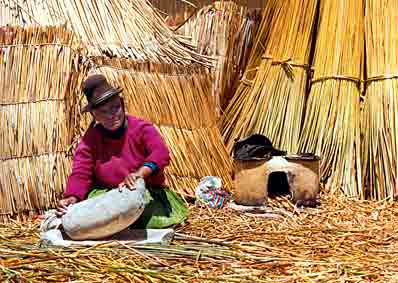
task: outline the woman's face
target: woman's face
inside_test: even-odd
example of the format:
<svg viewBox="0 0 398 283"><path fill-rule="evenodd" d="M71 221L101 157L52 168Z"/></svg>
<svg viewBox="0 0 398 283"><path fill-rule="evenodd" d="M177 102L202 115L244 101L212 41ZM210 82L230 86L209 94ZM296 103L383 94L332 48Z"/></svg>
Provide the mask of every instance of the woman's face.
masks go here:
<svg viewBox="0 0 398 283"><path fill-rule="evenodd" d="M99 106L92 110L92 113L96 121L102 125L105 129L110 130L115 130L121 127L124 122L125 118L124 107L123 107L121 98L117 95L110 99L102 105Z"/></svg>

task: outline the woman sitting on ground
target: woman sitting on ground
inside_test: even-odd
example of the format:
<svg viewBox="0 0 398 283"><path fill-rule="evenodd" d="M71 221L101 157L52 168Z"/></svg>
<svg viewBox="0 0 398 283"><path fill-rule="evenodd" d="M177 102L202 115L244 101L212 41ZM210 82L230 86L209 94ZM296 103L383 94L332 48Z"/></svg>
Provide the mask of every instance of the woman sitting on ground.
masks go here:
<svg viewBox="0 0 398 283"><path fill-rule="evenodd" d="M112 87L103 75L92 75L84 83L83 88L88 104L84 107L83 112L90 112L94 119L92 123L78 145L74 156L72 172L68 179L66 190L63 199L59 201L57 208L57 215L61 216L66 213L67 206L103 193L113 188L120 188L124 186L134 190L135 182L138 178L144 178L149 194L149 200L143 213L133 226L141 228L162 228L183 222L188 215L188 211L182 200L172 191L165 186L164 169L170 162L169 151L162 138L154 126L150 123L126 114L123 100L119 95L123 89Z"/></svg>

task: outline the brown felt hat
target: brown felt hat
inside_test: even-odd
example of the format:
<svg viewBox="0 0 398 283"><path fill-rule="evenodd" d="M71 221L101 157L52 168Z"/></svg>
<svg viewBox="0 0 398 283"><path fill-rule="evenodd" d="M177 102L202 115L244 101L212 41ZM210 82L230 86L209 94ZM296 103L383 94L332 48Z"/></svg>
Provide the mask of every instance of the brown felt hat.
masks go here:
<svg viewBox="0 0 398 283"><path fill-rule="evenodd" d="M89 76L84 82L83 85L83 91L85 95L88 102L83 108L81 112L88 112L108 100L114 96L119 94L123 89L119 87L115 88L108 83L104 75L97 74Z"/></svg>

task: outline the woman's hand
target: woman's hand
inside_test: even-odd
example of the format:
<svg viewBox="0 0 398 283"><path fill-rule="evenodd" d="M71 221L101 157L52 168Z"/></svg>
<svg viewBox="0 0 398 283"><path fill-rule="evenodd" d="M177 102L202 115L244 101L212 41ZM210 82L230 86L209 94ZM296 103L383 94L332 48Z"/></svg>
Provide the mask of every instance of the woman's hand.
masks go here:
<svg viewBox="0 0 398 283"><path fill-rule="evenodd" d="M58 202L56 210L56 214L59 218L67 212L67 208L69 205L77 203L78 201L77 197L73 196L69 196L69 197L62 199Z"/></svg>
<svg viewBox="0 0 398 283"><path fill-rule="evenodd" d="M135 190L136 189L135 185L137 180L140 178L146 178L146 177L151 175L152 174L152 170L150 167L146 166L142 166L140 169L135 172L131 173L127 176L125 178L123 182L119 184L118 189L119 187L119 191L124 187L126 187L131 190Z"/></svg>
<svg viewBox="0 0 398 283"><path fill-rule="evenodd" d="M120 192L123 187L126 187L131 190L135 190L135 184L137 180L137 179L142 178L144 177L137 171L132 173L127 176L126 177L123 182L119 184L119 186L118 187Z"/></svg>

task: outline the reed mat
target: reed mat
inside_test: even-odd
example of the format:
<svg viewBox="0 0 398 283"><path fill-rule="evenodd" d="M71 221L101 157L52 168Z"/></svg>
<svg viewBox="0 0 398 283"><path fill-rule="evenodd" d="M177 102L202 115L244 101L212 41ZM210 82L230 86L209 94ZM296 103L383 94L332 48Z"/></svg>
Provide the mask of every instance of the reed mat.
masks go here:
<svg viewBox="0 0 398 283"><path fill-rule="evenodd" d="M398 214L398 204L393 202L375 202L356 200L324 194L320 208L300 210L294 208L288 201L282 199L269 203L275 212L275 216L268 218L249 217L228 209L219 210L191 207L191 215L186 224L178 228L176 236L170 246L124 246L116 242L105 245L87 248L59 249L42 248L38 246L39 237L38 224L34 222L0 224L0 281L5 282L261 282L396 282L398 269L396 261L398 238L397 226Z"/></svg>

